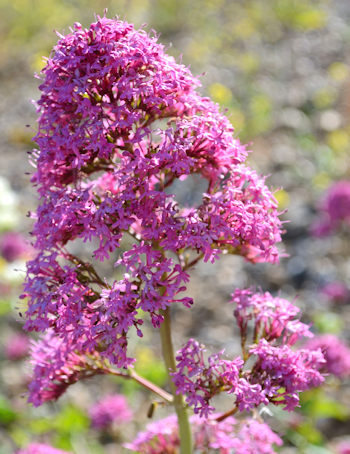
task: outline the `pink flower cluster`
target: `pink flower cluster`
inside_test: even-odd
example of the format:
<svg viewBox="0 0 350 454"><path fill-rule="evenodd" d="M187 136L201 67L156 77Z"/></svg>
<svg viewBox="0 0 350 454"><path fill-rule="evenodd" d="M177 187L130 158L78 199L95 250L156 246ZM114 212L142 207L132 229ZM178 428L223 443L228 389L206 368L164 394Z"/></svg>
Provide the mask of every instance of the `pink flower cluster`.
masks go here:
<svg viewBox="0 0 350 454"><path fill-rule="evenodd" d="M18 259L27 259L33 257L33 249L23 236L21 234L14 232L7 232L0 236L0 254L7 262L12 262Z"/></svg>
<svg viewBox="0 0 350 454"><path fill-rule="evenodd" d="M6 358L13 361L21 359L27 355L29 351L30 345L30 341L28 336L22 333L12 335L7 338L6 343L4 347L4 351Z"/></svg>
<svg viewBox="0 0 350 454"><path fill-rule="evenodd" d="M321 217L312 227L312 231L315 236L323 236L328 235L338 227L343 222L350 228L350 181L338 181L331 186L326 193L320 207L321 211Z"/></svg>
<svg viewBox="0 0 350 454"><path fill-rule="evenodd" d="M68 452L53 448L51 446L44 444L33 443L29 445L26 448L16 452L16 454L71 454Z"/></svg>
<svg viewBox="0 0 350 454"><path fill-rule="evenodd" d="M305 348L312 351L321 350L325 358L325 362L320 369L322 372L332 374L339 378L345 378L350 376L350 348L335 335L327 334L319 335L309 341L305 344Z"/></svg>
<svg viewBox="0 0 350 454"><path fill-rule="evenodd" d="M273 297L269 292L261 293L254 293L249 289L236 289L232 296L231 302L235 305L234 314L236 321L241 333L241 337L244 342L247 340L248 332L246 331L250 322L254 331L252 342L257 343L259 339L263 338L270 342L281 339L283 343L292 346L300 337L313 337L308 326L298 320L296 317L300 312L299 308L287 300L279 297Z"/></svg>
<svg viewBox="0 0 350 454"><path fill-rule="evenodd" d="M338 454L350 454L350 440L344 440L340 442L336 445L336 451L334 451Z"/></svg>
<svg viewBox="0 0 350 454"><path fill-rule="evenodd" d="M247 419L240 422L230 416L223 421L218 422L214 419L201 418L195 415L190 418L190 422L194 433L194 449L199 452L217 452L221 454L255 454L259 453L264 454L275 454L274 445L281 445L282 441L266 424L253 419ZM125 447L141 454L173 454L180 444L177 425L177 420L175 414L148 425L146 431L138 434L137 438L131 443L126 444Z"/></svg>
<svg viewBox="0 0 350 454"><path fill-rule="evenodd" d="M106 396L90 408L89 413L91 420L91 425L96 429L105 429L109 427L114 423L118 425L128 423L132 418L132 413L129 407L125 397L122 395L115 394Z"/></svg>
<svg viewBox="0 0 350 454"><path fill-rule="evenodd" d="M222 359L223 352L209 356L206 362L204 356L205 348L193 339L189 339L185 346L178 352L176 357L177 365L177 371L172 374L177 390L186 396L186 402L193 407L195 413L199 413L201 417L207 417L209 413L214 412L214 407L209 405L210 399L225 388L232 388L238 385L240 381L239 374L244 363L244 361L240 358L230 361Z"/></svg>
<svg viewBox="0 0 350 454"><path fill-rule="evenodd" d="M258 358L251 372L251 380L259 384L269 398L270 402L277 404L284 404L286 410L293 410L299 403L299 398L298 393L319 385L325 380L319 371L325 361L321 350L312 351L305 349L300 349L294 352L288 345L278 346L273 346L264 339L261 339L258 345L251 348L249 352Z"/></svg>
<svg viewBox="0 0 350 454"><path fill-rule="evenodd" d="M350 298L350 289L343 282L339 281L333 281L328 283L322 287L321 292L324 295L330 300L334 303L346 303Z"/></svg>
<svg viewBox="0 0 350 454"><path fill-rule="evenodd" d="M273 297L268 293L253 293L249 290L235 290L232 301L236 306L234 313L241 332L243 359L238 357L233 360L223 359L223 352L209 356L206 361L204 354L205 347L191 338L177 354L177 370L172 375L178 393L186 395L186 402L201 416L207 416L214 410L209 401L217 394L224 391L235 396L235 406L239 411L250 410L262 404L273 403L277 405L283 404L287 410L293 410L299 403L299 392L320 385L324 379L320 372L325 364L325 360L320 349L294 349L290 348L299 338L313 336L306 325L294 318L300 310L288 301L278 297ZM253 334L250 346L246 348L249 327Z"/></svg>
<svg viewBox="0 0 350 454"><path fill-rule="evenodd" d="M275 262L279 259L276 243L280 241L281 228L276 201L261 177L244 164L248 151L233 135L233 128L215 103L197 93L199 82L188 69L166 54L156 38L124 22L103 17L86 29L77 23L67 36L62 35L42 72L41 97L38 102L39 126L35 140L40 148L31 156L36 170L32 180L38 188L40 200L33 232L38 256L28 263L28 272L22 297L28 300L25 329L55 332L59 346L46 348L39 354L45 359L34 362L50 367L35 367L34 374L39 375L31 389L38 396L40 382L46 390L43 397L30 399L37 404L51 396L57 397L59 390L50 385L50 376L67 383L62 372L63 358L79 362L83 352L90 354L95 351L118 367L126 367L134 361L127 355L128 333L132 328L142 337L140 309L150 317L155 328L163 322L161 310L178 303L189 306L193 300L180 294L187 288L189 256L215 261L222 251L243 255L247 260ZM200 205L193 207L181 206L170 189L175 179L184 179L191 174L199 174L208 184ZM112 258L124 277L109 283L96 272L97 263ZM71 253L71 245L79 239L94 245L93 261L87 262ZM116 260L116 252L125 234L135 243ZM80 372L72 375L78 380ZM63 353L61 341L66 343Z"/></svg>
<svg viewBox="0 0 350 454"><path fill-rule="evenodd" d="M52 330L48 330L39 341L33 342L31 350L31 362L33 366L33 378L29 386L29 396L28 400L35 406L39 406L44 402L58 399L66 390L70 385L76 383L78 380L100 374L106 373L104 369L104 363L97 352L85 353L78 351L75 345L73 347L69 338L63 339L57 336Z"/></svg>

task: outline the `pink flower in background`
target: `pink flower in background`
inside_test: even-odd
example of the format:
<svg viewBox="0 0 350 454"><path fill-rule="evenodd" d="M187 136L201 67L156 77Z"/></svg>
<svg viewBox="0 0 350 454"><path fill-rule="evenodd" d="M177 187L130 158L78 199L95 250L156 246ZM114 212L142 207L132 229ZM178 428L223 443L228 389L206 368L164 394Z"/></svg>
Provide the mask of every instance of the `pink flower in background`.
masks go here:
<svg viewBox="0 0 350 454"><path fill-rule="evenodd" d="M330 300L335 303L343 303L347 302L350 298L350 291L344 283L339 281L334 281L326 284L321 290L322 294L323 294Z"/></svg>
<svg viewBox="0 0 350 454"><path fill-rule="evenodd" d="M122 395L114 394L116 395L110 395L105 397L90 408L89 413L91 420L91 425L96 429L106 429L114 423L118 425L122 424L127 423L132 419L132 413L128 405L126 398Z"/></svg>
<svg viewBox="0 0 350 454"><path fill-rule="evenodd" d="M346 440L339 442L336 446L336 454L350 454L350 440Z"/></svg>
<svg viewBox="0 0 350 454"><path fill-rule="evenodd" d="M321 212L321 216L319 220L315 222L311 228L312 232L315 236L324 236L329 234L337 228L343 221L350 229L350 181L338 181L333 184L326 192L324 199L321 203L320 208Z"/></svg>
<svg viewBox="0 0 350 454"><path fill-rule="evenodd" d="M194 439L194 449L199 452L217 452L221 454L230 454L234 452L236 454L275 454L274 445L281 446L282 440L266 424L252 419L248 419L241 421L237 421L234 417L229 417L220 422L215 421L213 414L213 419L207 419L194 415L189 419L193 429ZM125 445L126 448L137 452L141 454L173 454L179 446L178 430L176 416L172 415L168 417L152 423L148 425L145 432L139 433L134 441Z"/></svg>
<svg viewBox="0 0 350 454"><path fill-rule="evenodd" d="M20 333L21 334L13 334L6 338L6 343L4 349L5 356L10 360L16 360L20 359L24 357L28 354L30 346L30 340L28 336L24 334Z"/></svg>
<svg viewBox="0 0 350 454"><path fill-rule="evenodd" d="M16 452L16 454L71 454L71 453L54 448L53 448L48 445L44 444L32 443L26 448Z"/></svg>
<svg viewBox="0 0 350 454"><path fill-rule="evenodd" d="M142 454L163 454L174 453L180 445L178 433L178 424L176 415L171 415L163 419L148 424L145 431L138 433L137 436L133 442L125 444L124 447Z"/></svg>
<svg viewBox="0 0 350 454"><path fill-rule="evenodd" d="M29 243L21 234L14 232L8 232L1 235L0 240L0 253L5 260L12 262L18 259L27 259L34 255L33 254L34 250Z"/></svg>
<svg viewBox="0 0 350 454"><path fill-rule="evenodd" d="M327 334L317 336L306 343L305 348L312 350L321 350L324 356L326 362L320 367L321 371L332 374L340 378L344 378L350 376L350 348L335 335Z"/></svg>

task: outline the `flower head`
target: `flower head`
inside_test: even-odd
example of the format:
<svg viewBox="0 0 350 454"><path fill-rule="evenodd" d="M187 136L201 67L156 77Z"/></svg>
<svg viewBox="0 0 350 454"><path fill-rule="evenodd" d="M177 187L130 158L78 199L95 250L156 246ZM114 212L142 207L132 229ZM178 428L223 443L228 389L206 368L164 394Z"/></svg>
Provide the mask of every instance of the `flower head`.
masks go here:
<svg viewBox="0 0 350 454"><path fill-rule="evenodd" d="M327 334L316 336L305 344L305 348L309 349L310 351L321 350L326 361L320 365L320 370L325 373L330 373L340 378L344 378L350 376L350 348L335 335Z"/></svg>
<svg viewBox="0 0 350 454"><path fill-rule="evenodd" d="M340 442L336 445L336 451L334 451L338 454L350 454L350 440L344 440Z"/></svg>
<svg viewBox="0 0 350 454"><path fill-rule="evenodd" d="M127 403L126 398L122 395L114 394L116 395L110 395L105 397L90 408L89 413L91 420L91 424L93 428L100 429L104 429L109 427L114 423L119 425L124 423L128 423L132 417L132 413Z"/></svg>
<svg viewBox="0 0 350 454"><path fill-rule="evenodd" d="M21 234L14 232L8 232L3 234L0 238L0 254L7 262L12 262L18 259L26 259L30 258L33 254L33 249L30 245Z"/></svg>
<svg viewBox="0 0 350 454"><path fill-rule="evenodd" d="M214 419L208 419L199 417L194 414L190 419L194 434L194 448L200 452L210 452L209 449L222 454L275 454L274 445L282 445L281 439L265 424L252 419L247 419L240 422L231 417L225 419L224 421L218 422ZM138 434L134 441L125 445L126 448L144 454L172 454L179 446L179 442L177 422L175 414L148 425L146 431Z"/></svg>
<svg viewBox="0 0 350 454"><path fill-rule="evenodd" d="M313 224L312 231L315 236L321 236L328 235L338 227L342 222L349 226L350 226L350 181L337 181L328 189L320 206L321 212L321 218Z"/></svg>
<svg viewBox="0 0 350 454"><path fill-rule="evenodd" d="M238 357L232 361L226 360L222 358L223 352L209 356L206 362L204 357L205 347L193 339L190 339L182 349L177 352L177 368L176 372L172 373L172 379L176 386L177 392L185 395L187 403L194 407L194 412L200 414L200 416L205 416L214 411L214 407L209 405L210 399L216 394L224 389L229 390L236 387L239 380L239 373L244 363L242 359Z"/></svg>
<svg viewBox="0 0 350 454"><path fill-rule="evenodd" d="M49 329L43 337L38 341L32 343L31 357L31 361L33 368L33 377L29 387L29 401L35 406L39 406L44 402L58 399L66 390L68 386L75 383L80 379L104 373L103 367L103 363L99 358L98 353L94 352L90 354L81 352L78 344L74 345L70 339L61 339Z"/></svg>
<svg viewBox="0 0 350 454"><path fill-rule="evenodd" d="M300 312L299 308L287 300L279 297L273 297L269 292L261 293L254 293L249 289L238 289L233 293L231 302L235 304L234 314L242 336L246 339L248 322L253 324L255 338L253 342L257 342L260 338L264 338L269 341L280 340L289 345L293 345L299 338L306 337L312 337L309 326L299 321L296 317Z"/></svg>
<svg viewBox="0 0 350 454"><path fill-rule="evenodd" d="M319 385L324 381L324 377L320 374L319 370L325 362L323 355L320 350L313 351L305 349L301 349L294 351L287 345L280 346L274 346L268 343L265 339L261 339L258 344L250 348L250 353L256 355L258 359L252 370L251 380L261 385L266 395L270 396L270 400L276 404L285 404L285 408L290 411L294 409L299 403L298 393Z"/></svg>
<svg viewBox="0 0 350 454"><path fill-rule="evenodd" d="M335 303L344 303L348 301L350 297L350 290L343 282L339 281L332 281L323 286L321 290L322 294L326 296L329 300Z"/></svg>
<svg viewBox="0 0 350 454"><path fill-rule="evenodd" d="M234 405L238 411L251 410L261 404L266 405L270 402L277 404L285 404L287 409L292 410L299 402L298 393L321 384L324 379L320 372L324 370L325 360L320 349L313 351L306 349L290 349L297 340L304 337L312 337L309 327L295 318L299 311L297 307L285 299L273 297L268 293L254 293L248 289L238 289L232 296L232 301L236 306L234 313L237 324L240 329L243 358L239 357L232 360L223 358L223 351L205 358L205 346L191 338L177 353L177 370L171 374L178 393L182 393L186 398L186 402L194 408L194 412L202 416L207 416L215 410L209 403L216 394L226 392L235 398ZM246 346L248 339L248 324L252 324L253 337L250 346Z"/></svg>

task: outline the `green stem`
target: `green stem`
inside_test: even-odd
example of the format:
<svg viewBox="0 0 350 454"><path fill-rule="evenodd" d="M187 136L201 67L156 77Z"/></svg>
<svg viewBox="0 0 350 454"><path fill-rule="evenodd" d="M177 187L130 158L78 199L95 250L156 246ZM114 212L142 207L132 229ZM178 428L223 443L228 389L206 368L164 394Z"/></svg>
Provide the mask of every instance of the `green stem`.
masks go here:
<svg viewBox="0 0 350 454"><path fill-rule="evenodd" d="M170 310L168 306L167 310L162 310L161 313L164 318L164 320L160 327L160 332L163 356L168 373L171 390L173 397L173 402L178 420L180 444L180 454L192 454L192 435L186 408L185 407L183 397L181 394L176 394L176 388L170 375L171 372L175 372L176 368L174 353L171 336L171 327Z"/></svg>

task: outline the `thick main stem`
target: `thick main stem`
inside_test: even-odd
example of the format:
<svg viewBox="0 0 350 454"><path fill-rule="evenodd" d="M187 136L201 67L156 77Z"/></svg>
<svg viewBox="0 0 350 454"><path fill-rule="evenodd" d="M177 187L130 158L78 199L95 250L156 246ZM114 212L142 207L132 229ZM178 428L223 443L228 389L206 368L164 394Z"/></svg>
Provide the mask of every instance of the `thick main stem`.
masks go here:
<svg viewBox="0 0 350 454"><path fill-rule="evenodd" d="M192 454L192 436L187 411L184 404L183 396L180 394L176 394L176 388L170 375L171 372L175 372L176 368L174 353L171 336L171 327L170 311L169 307L165 310L161 310L164 320L160 327L160 331L163 356L168 374L172 395L173 393L173 402L178 420L180 444L180 454Z"/></svg>

